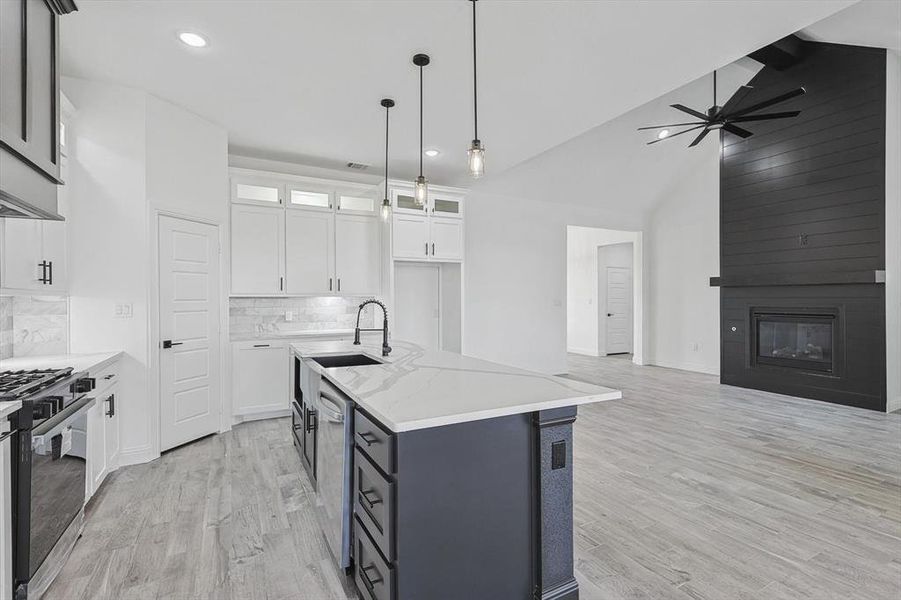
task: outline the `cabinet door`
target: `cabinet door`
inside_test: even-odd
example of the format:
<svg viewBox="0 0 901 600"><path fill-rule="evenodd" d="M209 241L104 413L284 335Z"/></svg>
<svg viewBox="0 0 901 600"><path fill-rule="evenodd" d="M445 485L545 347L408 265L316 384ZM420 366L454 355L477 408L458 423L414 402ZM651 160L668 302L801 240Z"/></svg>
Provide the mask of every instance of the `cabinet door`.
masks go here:
<svg viewBox="0 0 901 600"><path fill-rule="evenodd" d="M106 452L105 447L106 430L104 420L104 402L98 402L88 410L87 420L88 471L91 484L91 494L96 493L103 481L107 473Z"/></svg>
<svg viewBox="0 0 901 600"><path fill-rule="evenodd" d="M103 410L105 442L105 458L108 472L114 470L118 465L118 459L120 444L119 419L119 411L118 395L114 387L108 394L104 394L102 410Z"/></svg>
<svg viewBox="0 0 901 600"><path fill-rule="evenodd" d="M231 208L231 291L235 294L278 294L284 292L284 210L280 208L271 208L233 204Z"/></svg>
<svg viewBox="0 0 901 600"><path fill-rule="evenodd" d="M421 215L395 214L393 222L393 254L395 258L412 258L424 260L429 257L429 228L428 217Z"/></svg>
<svg viewBox="0 0 901 600"><path fill-rule="evenodd" d="M436 191L430 198L431 212L433 216L442 217L462 217L462 211L463 205L461 196L447 195Z"/></svg>
<svg viewBox="0 0 901 600"><path fill-rule="evenodd" d="M3 229L2 265L0 267L2 274L2 281L0 287L11 289L34 290L47 288L38 278L42 278L42 269L39 265L42 260L42 221L31 219L18 219L8 218L0 221L0 225Z"/></svg>
<svg viewBox="0 0 901 600"><path fill-rule="evenodd" d="M334 275L334 214L327 212L300 210L288 210L286 218L286 289L289 294L328 294L335 288Z"/></svg>
<svg viewBox="0 0 901 600"><path fill-rule="evenodd" d="M273 207L284 205L285 185L262 178L246 177L232 177L231 182L231 196L233 202Z"/></svg>
<svg viewBox="0 0 901 600"><path fill-rule="evenodd" d="M233 376L234 380L233 413L237 416L244 416L280 410L290 409L289 380L289 363L286 343L282 342L241 342L233 345Z"/></svg>
<svg viewBox="0 0 901 600"><path fill-rule="evenodd" d="M48 271L48 283L40 289L52 290L57 293L67 290L67 242L66 233L68 224L64 221L42 221L42 243L41 258L38 262L45 261L49 262ZM68 185L60 185L57 190L58 213L65 217L69 217L68 204ZM68 159L61 155L61 177L68 181Z"/></svg>
<svg viewBox="0 0 901 600"><path fill-rule="evenodd" d="M433 258L444 260L459 260L463 258L463 226L461 220L453 218L446 218L432 217L431 222L431 245L430 250Z"/></svg>
<svg viewBox="0 0 901 600"><path fill-rule="evenodd" d="M340 214L336 218L335 233L336 249L335 259L337 283L336 292L358 295L377 295L380 290L381 273L380 266L381 247L380 240L380 223L377 217Z"/></svg>

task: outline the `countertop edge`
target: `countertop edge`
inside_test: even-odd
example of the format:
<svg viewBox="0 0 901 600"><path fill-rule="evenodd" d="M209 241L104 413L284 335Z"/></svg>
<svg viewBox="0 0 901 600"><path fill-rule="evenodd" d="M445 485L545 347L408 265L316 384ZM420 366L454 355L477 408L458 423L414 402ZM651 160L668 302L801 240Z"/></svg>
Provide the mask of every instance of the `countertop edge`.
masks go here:
<svg viewBox="0 0 901 600"><path fill-rule="evenodd" d="M7 401L0 403L0 418L5 418L10 415L14 413L20 409L22 405L21 401L17 400L13 400L11 401Z"/></svg>

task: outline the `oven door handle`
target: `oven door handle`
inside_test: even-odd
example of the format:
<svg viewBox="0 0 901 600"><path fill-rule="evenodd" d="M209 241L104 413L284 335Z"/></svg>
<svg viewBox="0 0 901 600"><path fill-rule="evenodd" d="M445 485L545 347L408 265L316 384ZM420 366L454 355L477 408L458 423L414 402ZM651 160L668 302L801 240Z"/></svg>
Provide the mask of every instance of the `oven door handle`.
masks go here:
<svg viewBox="0 0 901 600"><path fill-rule="evenodd" d="M55 436L63 432L71 423L77 419L91 407L97 400L93 397L86 397L78 400L32 430L32 448L42 447Z"/></svg>

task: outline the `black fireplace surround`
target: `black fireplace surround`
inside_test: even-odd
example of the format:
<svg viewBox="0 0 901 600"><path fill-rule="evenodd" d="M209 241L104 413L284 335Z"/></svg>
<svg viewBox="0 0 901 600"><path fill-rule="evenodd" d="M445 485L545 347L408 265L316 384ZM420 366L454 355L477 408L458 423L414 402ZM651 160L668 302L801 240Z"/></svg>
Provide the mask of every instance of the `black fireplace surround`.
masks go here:
<svg viewBox="0 0 901 600"><path fill-rule="evenodd" d="M798 118L752 124L753 135L745 140L723 132L720 177L720 273L710 284L721 287L721 383L882 411L886 409L885 246L885 181L886 55L882 49L801 41L793 36L789 43L778 42L769 50L751 54L766 65L749 83L753 89L743 101L747 105L803 85L808 93L778 106L780 111L801 110Z"/></svg>

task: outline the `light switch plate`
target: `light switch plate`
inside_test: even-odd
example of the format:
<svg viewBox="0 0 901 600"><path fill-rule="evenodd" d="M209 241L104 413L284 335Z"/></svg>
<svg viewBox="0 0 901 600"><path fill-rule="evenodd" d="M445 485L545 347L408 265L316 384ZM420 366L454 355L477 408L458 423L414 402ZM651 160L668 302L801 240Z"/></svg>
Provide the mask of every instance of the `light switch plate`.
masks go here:
<svg viewBox="0 0 901 600"><path fill-rule="evenodd" d="M122 319L129 319L133 318L133 312L134 308L132 303L116 303L114 313L115 318Z"/></svg>
<svg viewBox="0 0 901 600"><path fill-rule="evenodd" d="M293 311L286 311L285 316L285 318L286 322L290 322L294 321L294 315Z"/></svg>

